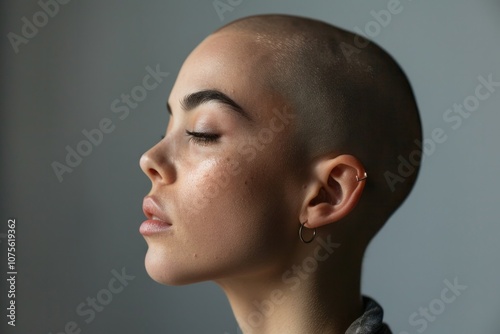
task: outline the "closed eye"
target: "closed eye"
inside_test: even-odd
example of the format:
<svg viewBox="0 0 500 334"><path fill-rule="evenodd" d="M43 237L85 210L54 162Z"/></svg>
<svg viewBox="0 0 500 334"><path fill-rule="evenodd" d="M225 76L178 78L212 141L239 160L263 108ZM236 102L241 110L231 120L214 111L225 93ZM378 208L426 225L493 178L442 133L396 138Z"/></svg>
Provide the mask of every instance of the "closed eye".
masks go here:
<svg viewBox="0 0 500 334"><path fill-rule="evenodd" d="M221 135L212 133L195 132L187 130L186 131L186 135L190 137L189 139L191 142L191 140L197 143L198 144L206 146L207 145L217 142Z"/></svg>

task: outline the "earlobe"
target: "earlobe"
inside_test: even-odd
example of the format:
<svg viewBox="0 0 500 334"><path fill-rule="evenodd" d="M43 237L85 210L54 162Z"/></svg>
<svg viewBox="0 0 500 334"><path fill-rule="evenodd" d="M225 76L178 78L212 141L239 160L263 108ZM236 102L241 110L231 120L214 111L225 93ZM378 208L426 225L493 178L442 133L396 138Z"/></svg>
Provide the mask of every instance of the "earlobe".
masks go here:
<svg viewBox="0 0 500 334"><path fill-rule="evenodd" d="M341 155L334 158L323 159L317 162L314 168L314 174L309 185L310 190L305 198L303 214L307 220L306 227L311 228L315 228L339 221L346 216L354 209L362 194L367 178L367 174L361 162L355 157L351 155Z"/></svg>

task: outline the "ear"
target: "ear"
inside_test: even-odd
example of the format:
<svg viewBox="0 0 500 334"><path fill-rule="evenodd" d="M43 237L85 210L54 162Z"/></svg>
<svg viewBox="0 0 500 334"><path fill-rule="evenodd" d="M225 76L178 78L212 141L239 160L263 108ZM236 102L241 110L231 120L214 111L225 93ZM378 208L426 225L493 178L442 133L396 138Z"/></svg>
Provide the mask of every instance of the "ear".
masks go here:
<svg viewBox="0 0 500 334"><path fill-rule="evenodd" d="M301 213L301 223L307 219L306 227L311 228L317 228L340 220L353 210L361 196L366 182L365 175L365 170L361 162L355 157L351 155L341 155L334 158L324 158L315 163L313 167L313 174L310 182L308 188Z"/></svg>

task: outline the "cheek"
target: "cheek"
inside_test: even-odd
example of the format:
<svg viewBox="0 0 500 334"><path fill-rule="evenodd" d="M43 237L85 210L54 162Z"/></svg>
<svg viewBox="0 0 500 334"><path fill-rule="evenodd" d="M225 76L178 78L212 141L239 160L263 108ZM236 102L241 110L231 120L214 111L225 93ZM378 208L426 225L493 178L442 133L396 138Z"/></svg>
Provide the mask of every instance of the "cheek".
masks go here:
<svg viewBox="0 0 500 334"><path fill-rule="evenodd" d="M289 212L285 206L283 191L281 185L280 175L274 171L272 166L258 159L248 162L243 158L239 160L227 157L192 177L190 187L194 192L187 191L183 197L185 201L191 203L184 208L185 236L186 246L199 255L201 260L205 258L209 267L215 265L209 261L217 261L220 270L239 267L243 264L248 267L253 263L257 265L263 259L272 257L272 252L277 252L278 246L287 239L283 235Z"/></svg>
<svg viewBox="0 0 500 334"><path fill-rule="evenodd" d="M225 196L228 190L236 188L239 179L242 173L242 169L239 164L229 157L208 161L206 160L195 166L191 166L183 171L183 175L179 185L178 194L182 199L177 207L183 212L188 212L193 215L202 215L210 211L215 206L220 206L220 202Z"/></svg>
<svg viewBox="0 0 500 334"><path fill-rule="evenodd" d="M263 211L267 211L268 202L267 193L259 183L260 179L253 166L230 157L225 157L213 163L201 166L186 179L185 185L179 198L179 208L186 240L194 250L200 250L203 254L215 256L218 260L237 251L261 232L262 216Z"/></svg>

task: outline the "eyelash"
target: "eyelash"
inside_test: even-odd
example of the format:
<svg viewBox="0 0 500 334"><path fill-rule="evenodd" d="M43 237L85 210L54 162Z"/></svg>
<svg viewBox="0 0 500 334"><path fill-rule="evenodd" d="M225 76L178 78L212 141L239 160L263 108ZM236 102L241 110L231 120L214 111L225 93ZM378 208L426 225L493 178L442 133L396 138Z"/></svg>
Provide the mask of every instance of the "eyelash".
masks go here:
<svg viewBox="0 0 500 334"><path fill-rule="evenodd" d="M208 145L211 143L217 142L220 137L220 135L211 133L195 132L187 130L186 131L186 135L190 137L188 140L190 141L192 140L198 144L203 145ZM165 138L164 134L163 136L162 134L161 139Z"/></svg>
<svg viewBox="0 0 500 334"><path fill-rule="evenodd" d="M191 137L188 139L191 140L201 145L208 145L211 143L217 142L220 137L220 135L211 133L195 132L190 131L186 130L186 135Z"/></svg>

